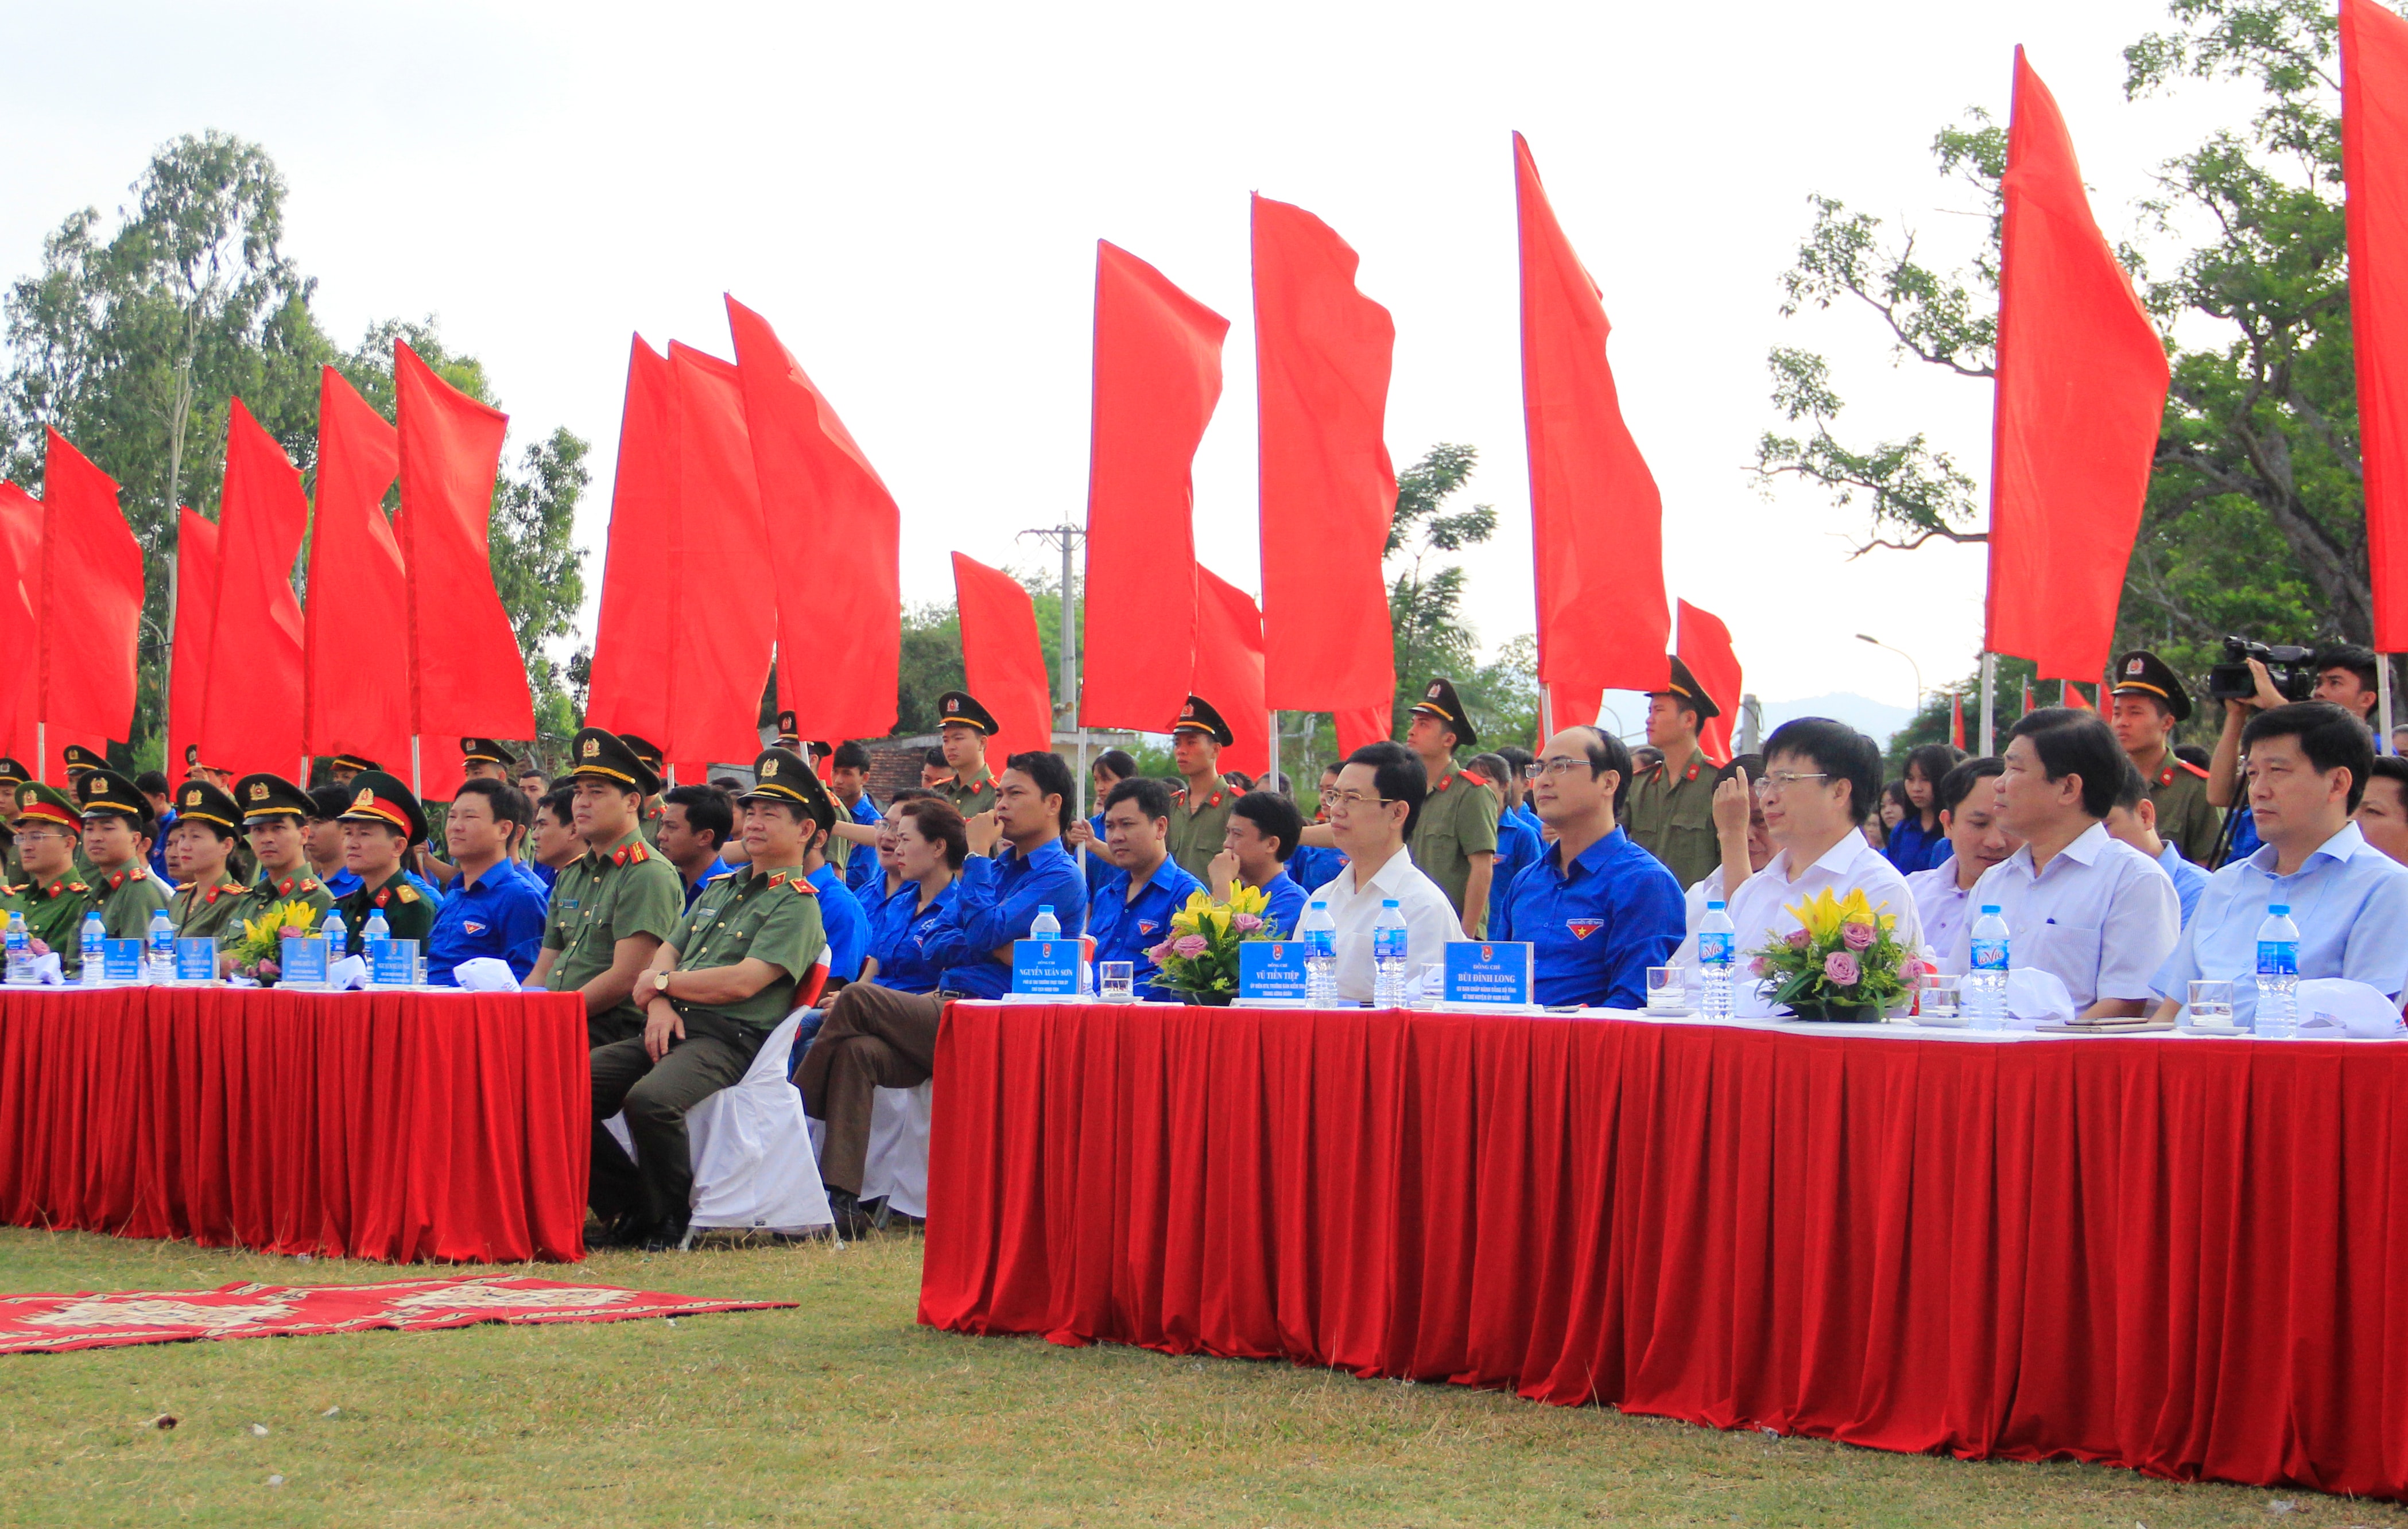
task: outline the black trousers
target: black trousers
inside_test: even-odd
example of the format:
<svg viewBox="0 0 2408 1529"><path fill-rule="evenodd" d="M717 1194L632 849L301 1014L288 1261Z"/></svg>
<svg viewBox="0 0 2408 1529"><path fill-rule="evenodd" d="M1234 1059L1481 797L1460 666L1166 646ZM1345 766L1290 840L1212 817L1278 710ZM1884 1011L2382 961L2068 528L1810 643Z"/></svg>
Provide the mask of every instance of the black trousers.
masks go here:
<svg viewBox="0 0 2408 1529"><path fill-rule="evenodd" d="M693 1175L686 1113L713 1093L741 1080L768 1033L707 1012L690 1010L682 1014L687 1033L656 1063L647 1055L641 1036L595 1048L590 1060L593 1098L593 1147L589 1203L605 1222L632 1215L655 1229L682 1230L690 1215ZM636 1151L632 1160L603 1122L622 1112Z"/></svg>

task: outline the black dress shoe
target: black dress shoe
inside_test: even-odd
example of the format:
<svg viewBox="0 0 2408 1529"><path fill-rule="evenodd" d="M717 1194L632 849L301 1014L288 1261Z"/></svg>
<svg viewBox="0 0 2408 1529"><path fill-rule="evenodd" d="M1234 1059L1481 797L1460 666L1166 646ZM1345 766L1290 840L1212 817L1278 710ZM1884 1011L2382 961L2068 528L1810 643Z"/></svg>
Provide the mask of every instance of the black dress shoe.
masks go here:
<svg viewBox="0 0 2408 1529"><path fill-rule="evenodd" d="M831 1189L827 1195L837 1235L841 1238L850 1240L861 1238L870 1228L871 1222L854 1193Z"/></svg>
<svg viewBox="0 0 2408 1529"><path fill-rule="evenodd" d="M661 1252L672 1250L681 1250L689 1230L684 1224L667 1223L656 1227L643 1238L643 1248L646 1252Z"/></svg>

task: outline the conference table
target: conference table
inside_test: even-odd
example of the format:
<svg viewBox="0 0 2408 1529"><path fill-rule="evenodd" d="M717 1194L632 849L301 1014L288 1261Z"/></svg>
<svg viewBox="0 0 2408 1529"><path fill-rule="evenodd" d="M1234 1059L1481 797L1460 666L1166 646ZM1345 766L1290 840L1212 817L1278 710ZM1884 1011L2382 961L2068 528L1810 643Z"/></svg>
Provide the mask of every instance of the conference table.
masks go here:
<svg viewBox="0 0 2408 1529"><path fill-rule="evenodd" d="M2408 1495L2408 1043L2257 1040L2170 1034L2065 1037L1878 1026L1573 1015L960 1003L948 1009L938 1042L922 1322L944 1329L1260 1359L1513 1391L1528 1398L1827 1437L1885 1450L2120 1464L2157 1476Z"/></svg>
<svg viewBox="0 0 2408 1529"><path fill-rule="evenodd" d="M111 988L0 988L0 1222L383 1262L580 1260L591 1138L586 1020L578 995L413 990L337 993L278 989L130 985Z"/></svg>

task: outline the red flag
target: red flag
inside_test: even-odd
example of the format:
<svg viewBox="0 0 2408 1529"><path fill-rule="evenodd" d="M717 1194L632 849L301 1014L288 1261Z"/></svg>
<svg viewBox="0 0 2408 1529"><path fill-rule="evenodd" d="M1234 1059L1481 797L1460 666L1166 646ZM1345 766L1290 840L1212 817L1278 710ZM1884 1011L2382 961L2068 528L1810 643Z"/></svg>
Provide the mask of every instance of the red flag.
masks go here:
<svg viewBox="0 0 2408 1529"><path fill-rule="evenodd" d="M2355 344L2375 649L2386 653L2408 649L2408 21L2369 0L2341 0L2339 14L2343 107L2342 117L2351 310Z"/></svg>
<svg viewBox="0 0 2408 1529"><path fill-rule="evenodd" d="M1662 573L1660 493L1624 421L1606 350L1611 329L1598 287L1580 263L1551 209L1526 140L1513 136L1520 245L1523 372L1536 575L1538 677L1553 694L1557 722L1594 719L1605 688L1660 691L1668 681L1667 648L1671 634Z"/></svg>
<svg viewBox="0 0 2408 1529"><path fill-rule="evenodd" d="M653 678L670 693L666 736L655 739L669 759L698 764L710 759L749 764L760 751L759 715L777 635L778 607L768 600L732 596L728 581L768 555L753 456L747 436L744 398L737 366L673 340L667 350L678 419L675 514L665 555L669 607L667 664Z"/></svg>
<svg viewBox="0 0 2408 1529"><path fill-rule="evenodd" d="M2022 696L2021 712L2027 714L2032 709L2031 699L2031 678L2026 677L2022 683Z"/></svg>
<svg viewBox="0 0 2408 1529"><path fill-rule="evenodd" d="M2018 50L2005 178L1988 570L1987 650L2034 659L2041 679L2099 674L2108 660L2126 567L2145 498L2170 377L2164 347L2092 216L2069 135L2057 104Z"/></svg>
<svg viewBox="0 0 2408 1529"><path fill-rule="evenodd" d="M677 498L676 406L669 363L637 336L631 344L585 718L587 724L660 741L668 736L669 688L663 680L673 657L672 606L678 596L671 563Z"/></svg>
<svg viewBox="0 0 2408 1529"><path fill-rule="evenodd" d="M212 633L216 622L221 585L220 527L188 506L179 507L177 547L175 608L171 615L172 644L165 772L171 782L185 779L187 749L198 741L210 682ZM204 752L203 763L218 764Z"/></svg>
<svg viewBox="0 0 2408 1529"><path fill-rule="evenodd" d="M829 404L765 320L728 296L725 300L735 343L770 561L779 591L777 650L781 709L793 709L803 736L836 740L886 736L895 726L900 648L899 512L893 497ZM843 661L825 662L832 636L838 639Z"/></svg>
<svg viewBox="0 0 2408 1529"><path fill-rule="evenodd" d="M1333 715L1340 760L1366 745L1389 738L1394 727L1392 703L1341 710Z"/></svg>
<svg viewBox="0 0 2408 1529"><path fill-rule="evenodd" d="M284 451L236 398L231 402L224 478L218 522L219 598L208 628L207 682L194 733L205 764L238 775L269 770L289 776L302 752L302 615L290 579L308 524L308 505L298 473ZM179 752L170 756L171 766L181 764Z"/></svg>
<svg viewBox="0 0 2408 1529"><path fill-rule="evenodd" d="M2091 700L2079 686L2071 680L2060 680L2060 706L2081 709L2096 709Z"/></svg>
<svg viewBox="0 0 2408 1529"><path fill-rule="evenodd" d="M0 750L30 758L36 748L34 704L36 676L22 656L36 651L38 628L35 603L38 593L40 504L15 484L0 480L0 653L15 655L17 661L0 664Z"/></svg>
<svg viewBox="0 0 2408 1529"><path fill-rule="evenodd" d="M1133 255L1099 240L1095 322L1090 496L1088 506L1081 717L1087 725L1168 731L1183 703L1195 656L1196 615L1191 463L1221 391L1220 349L1229 324Z"/></svg>
<svg viewBox="0 0 2408 1529"><path fill-rule="evenodd" d="M1966 735L1962 703L1962 693L1951 692L1951 745L1961 750L1966 747Z"/></svg>
<svg viewBox="0 0 2408 1529"><path fill-rule="evenodd" d="M382 502L398 471L398 443L395 432L334 367L322 368L318 456L304 615L303 749L312 756L352 754L407 777L410 751L409 695L406 685L366 681L365 660L352 626L360 612L401 612L408 595L401 554ZM377 670L382 679L396 659L407 660L406 650L388 646L380 656Z"/></svg>
<svg viewBox="0 0 2408 1529"><path fill-rule="evenodd" d="M1189 690L1211 705L1228 724L1234 739L1219 755L1220 768L1256 777L1268 768L1268 716L1264 698L1265 662L1263 621L1251 595L1198 564L1197 649Z"/></svg>
<svg viewBox="0 0 2408 1529"><path fill-rule="evenodd" d="M489 559L489 521L508 417L444 382L402 342L394 342L394 375L399 449L400 509L392 524L406 571L412 733L423 740L419 791L429 799L448 800L459 776L455 736L469 734L509 739L532 738L535 727L523 658L494 585Z"/></svg>
<svg viewBox="0 0 2408 1529"><path fill-rule="evenodd" d="M39 671L40 715L53 735L64 732L121 740L129 738L136 694L136 644L144 593L143 555L117 504L118 486L54 430L48 430L43 495Z"/></svg>
<svg viewBox="0 0 2408 1529"><path fill-rule="evenodd" d="M999 774L1010 754L1051 749L1053 714L1051 692L1032 601L1025 589L1009 575L956 552L953 554L965 665L965 689L991 712L999 726L987 746L988 765Z"/></svg>
<svg viewBox="0 0 2408 1529"><path fill-rule="evenodd" d="M1677 654L1720 710L1720 715L1704 721L1699 730L1699 745L1708 759L1717 766L1727 764L1731 757L1731 729L1742 701L1742 673L1726 624L1719 618L1683 600L1677 603L1678 636Z"/></svg>
<svg viewBox="0 0 2408 1529"><path fill-rule="evenodd" d="M1332 712L1377 707L1384 717L1396 688L1383 561L1398 492L1383 434L1396 330L1388 310L1362 294L1354 283L1359 257L1326 223L1299 207L1254 195L1252 224L1258 410L1264 681L1268 694L1281 708Z"/></svg>

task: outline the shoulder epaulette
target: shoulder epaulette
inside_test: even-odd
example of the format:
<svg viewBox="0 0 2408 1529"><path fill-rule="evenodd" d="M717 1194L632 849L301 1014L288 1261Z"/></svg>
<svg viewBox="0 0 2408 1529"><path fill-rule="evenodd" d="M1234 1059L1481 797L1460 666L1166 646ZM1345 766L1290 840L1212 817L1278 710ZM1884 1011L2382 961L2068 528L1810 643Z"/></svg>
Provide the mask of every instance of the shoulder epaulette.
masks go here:
<svg viewBox="0 0 2408 1529"><path fill-rule="evenodd" d="M2200 779L2209 779L2210 771L2187 761L2177 757L2176 763L2185 770Z"/></svg>
<svg viewBox="0 0 2408 1529"><path fill-rule="evenodd" d="M817 893L807 879L789 879L786 884L790 890L805 895L816 897Z"/></svg>
<svg viewBox="0 0 2408 1529"><path fill-rule="evenodd" d="M419 893L413 887L405 882L397 888L397 894L400 900L405 903L413 903L419 900Z"/></svg>
<svg viewBox="0 0 2408 1529"><path fill-rule="evenodd" d="M1476 770L1467 766L1457 772L1466 779L1477 784L1486 785L1490 783L1484 775Z"/></svg>

